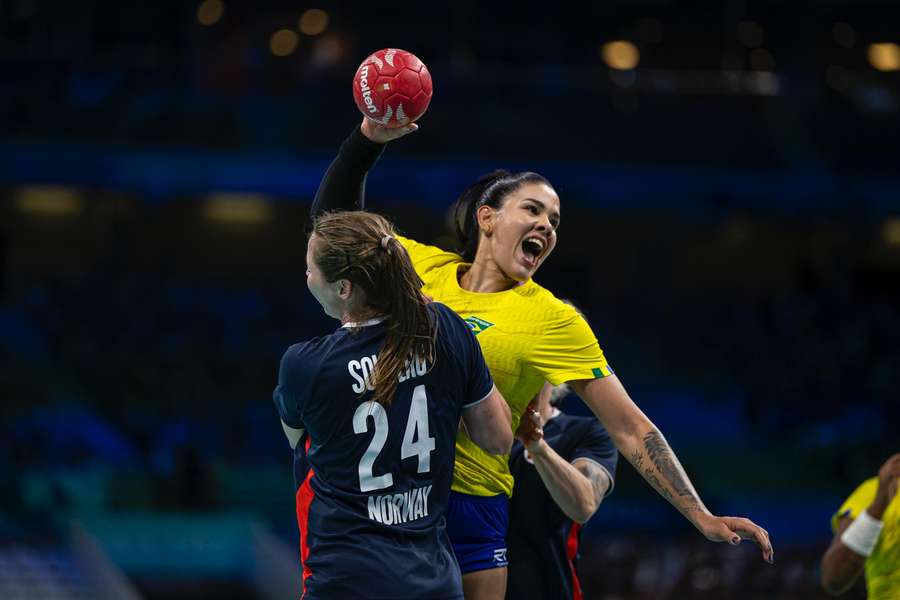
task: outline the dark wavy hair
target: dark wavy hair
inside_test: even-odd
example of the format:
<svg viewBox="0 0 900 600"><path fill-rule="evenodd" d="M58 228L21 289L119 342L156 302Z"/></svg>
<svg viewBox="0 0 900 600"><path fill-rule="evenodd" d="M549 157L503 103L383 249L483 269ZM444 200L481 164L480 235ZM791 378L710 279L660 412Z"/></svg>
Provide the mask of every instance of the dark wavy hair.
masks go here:
<svg viewBox="0 0 900 600"><path fill-rule="evenodd" d="M457 251L466 262L472 262L477 251L479 236L479 230L476 214L477 209L484 204L499 210L505 200L507 195L517 190L525 183L542 183L552 188L553 187L546 178L535 172L523 172L511 173L505 170L498 169L481 177L462 192L451 208L454 225L454 232L457 242Z"/></svg>
<svg viewBox="0 0 900 600"><path fill-rule="evenodd" d="M388 334L380 350L372 379L374 401L389 407L397 387L400 371L406 367L407 361L418 359L433 365L435 353L436 323L427 310L428 299L420 292L423 282L417 274L405 249L397 239L393 225L382 216L364 211L345 211L322 214L313 221L309 235L316 234L318 242L314 260L328 282L346 279L364 292L366 305L388 316Z"/></svg>

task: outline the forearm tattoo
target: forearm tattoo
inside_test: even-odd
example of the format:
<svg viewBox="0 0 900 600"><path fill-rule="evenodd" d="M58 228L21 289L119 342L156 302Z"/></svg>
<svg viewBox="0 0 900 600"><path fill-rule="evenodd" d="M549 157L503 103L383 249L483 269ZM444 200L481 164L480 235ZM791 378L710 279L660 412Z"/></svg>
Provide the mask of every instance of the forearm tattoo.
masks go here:
<svg viewBox="0 0 900 600"><path fill-rule="evenodd" d="M630 461L634 466L655 489L669 501L685 512L701 511L702 507L684 472L661 433L655 430L647 433L643 439L643 449L635 450L630 457ZM650 464L645 464L645 456L649 458ZM664 479L665 485L657 475L657 473ZM680 500L676 502L673 492Z"/></svg>
<svg viewBox="0 0 900 600"><path fill-rule="evenodd" d="M578 460L576 467L588 480L591 484L594 495L597 502L601 502L609 488L610 482L607 472L596 464L587 460Z"/></svg>

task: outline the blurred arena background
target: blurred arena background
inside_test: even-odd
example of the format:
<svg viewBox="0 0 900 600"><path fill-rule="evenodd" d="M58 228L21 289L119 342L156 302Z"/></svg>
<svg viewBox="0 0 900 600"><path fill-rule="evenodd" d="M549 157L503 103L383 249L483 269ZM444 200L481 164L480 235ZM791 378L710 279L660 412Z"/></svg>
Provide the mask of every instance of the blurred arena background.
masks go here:
<svg viewBox="0 0 900 600"><path fill-rule="evenodd" d="M414 51L432 70L436 95L418 133L393 145L369 180L370 203L420 239L446 244L444 210L471 179L498 166L542 172L560 191L563 216L559 245L537 280L582 305L611 363L638 403L666 433L708 505L721 514L744 513L769 529L776 548L776 566L767 566L748 543L736 548L707 543L622 460L615 490L586 529L581 574L588 599L819 599L818 562L830 539L829 517L855 486L897 449L900 411L900 31L895 2L834 0L807 2L620 0L599 5L454 2L391 7L355 3L215 0L147 3L0 0L0 511L0 598L286 598L295 593L299 568L289 452L270 399L280 355L290 343L334 328L304 288L305 217L319 178L358 116L349 84L358 62L375 49L392 45Z"/></svg>

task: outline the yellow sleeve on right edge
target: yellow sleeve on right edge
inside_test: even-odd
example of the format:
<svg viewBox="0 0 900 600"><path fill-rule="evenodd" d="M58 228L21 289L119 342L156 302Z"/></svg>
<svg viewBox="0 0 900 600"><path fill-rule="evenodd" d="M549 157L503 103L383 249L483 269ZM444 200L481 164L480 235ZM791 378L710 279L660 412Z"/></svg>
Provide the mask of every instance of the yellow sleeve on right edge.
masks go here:
<svg viewBox="0 0 900 600"><path fill-rule="evenodd" d="M832 517L831 522L832 531L836 533L839 522L845 515L855 519L874 501L877 492L878 482L878 477L872 477L861 484L857 488L846 500Z"/></svg>
<svg viewBox="0 0 900 600"><path fill-rule="evenodd" d="M563 312L550 322L531 351L530 362L543 378L555 385L574 380L592 379L606 377L613 373L591 328L584 318L566 304Z"/></svg>
<svg viewBox="0 0 900 600"><path fill-rule="evenodd" d="M399 235L395 237L402 244L409 254L414 267L419 275L424 278L425 274L431 270L453 262L461 262L461 258L458 254L446 251L434 246L423 244L414 240Z"/></svg>

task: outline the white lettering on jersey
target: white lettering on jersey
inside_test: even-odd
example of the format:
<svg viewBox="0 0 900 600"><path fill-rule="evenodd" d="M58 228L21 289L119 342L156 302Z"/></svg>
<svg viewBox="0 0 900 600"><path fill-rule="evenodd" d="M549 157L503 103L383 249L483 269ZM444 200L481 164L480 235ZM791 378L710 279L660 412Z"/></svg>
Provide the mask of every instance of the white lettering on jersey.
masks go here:
<svg viewBox="0 0 900 600"><path fill-rule="evenodd" d="M360 362L362 366L363 373L363 377L365 381L367 390L372 391L374 390L371 380L371 376L374 371L377 360L377 355L373 355L370 357L361 357Z"/></svg>
<svg viewBox="0 0 900 600"><path fill-rule="evenodd" d="M362 393L365 389L366 383L362 375L362 366L358 360L351 360L348 364L348 370L350 374L356 382L352 387L353 391L358 394Z"/></svg>
<svg viewBox="0 0 900 600"><path fill-rule="evenodd" d="M368 519L387 525L397 525L428 516L428 496L432 488L432 484L418 488L414 488L406 492L376 496L369 496L367 501Z"/></svg>
<svg viewBox="0 0 900 600"><path fill-rule="evenodd" d="M374 389L372 378L378 358L377 354L363 357L359 359L349 361L347 366L348 370L354 381L351 387L354 393L360 394L367 390L372 392ZM416 357L415 360L407 360L404 366L400 371L398 379L401 383L413 378L425 375L428 371L428 365L426 360Z"/></svg>

